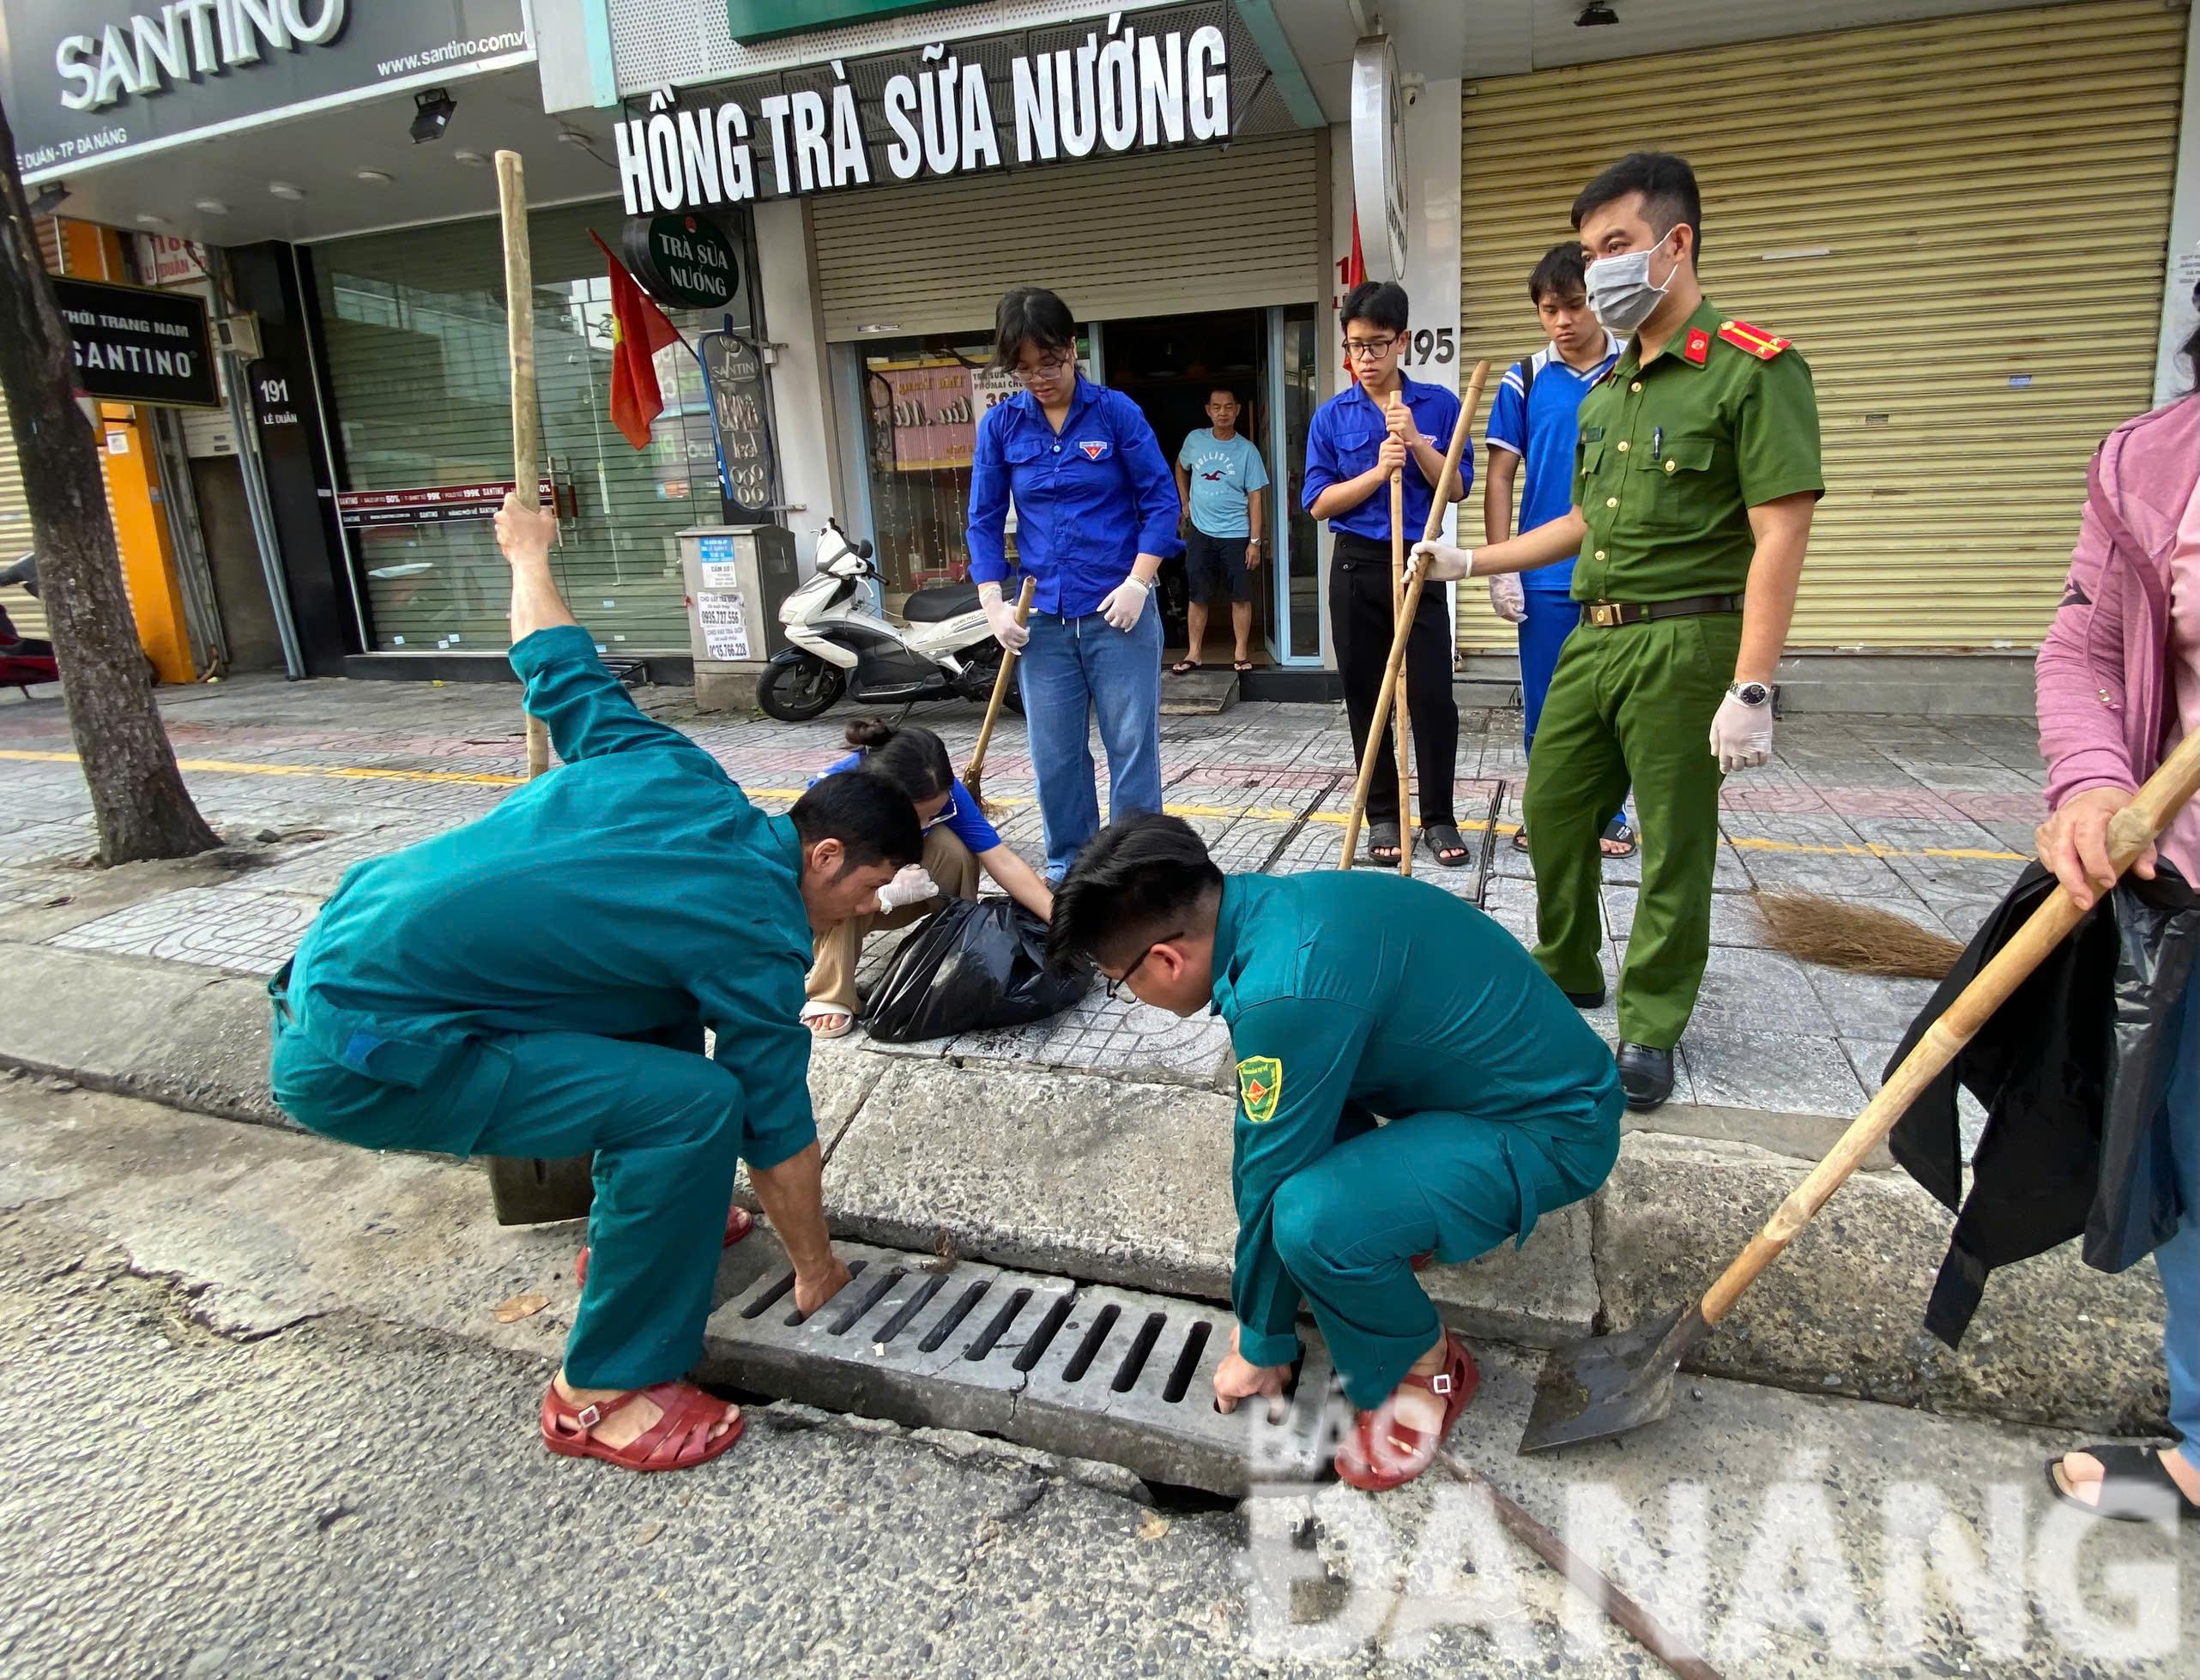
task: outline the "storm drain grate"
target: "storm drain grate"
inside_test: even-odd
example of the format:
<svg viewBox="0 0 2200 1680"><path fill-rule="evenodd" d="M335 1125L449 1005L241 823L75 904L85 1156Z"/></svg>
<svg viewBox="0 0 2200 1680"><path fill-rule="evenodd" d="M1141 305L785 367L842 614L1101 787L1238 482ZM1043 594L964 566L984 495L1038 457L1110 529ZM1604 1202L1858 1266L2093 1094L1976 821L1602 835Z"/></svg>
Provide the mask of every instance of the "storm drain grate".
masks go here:
<svg viewBox="0 0 2200 1680"><path fill-rule="evenodd" d="M705 1374L743 1387L831 1409L1001 1436L1037 1448L1116 1463L1146 1478L1236 1496L1257 1484L1309 1479L1327 1462L1342 1414L1326 1354L1312 1337L1296 1397L1272 1420L1258 1404L1226 1417L1212 1409L1212 1375L1230 1348L1228 1308L968 1262L841 1244L851 1283L807 1320L792 1306L792 1275L781 1251L762 1231L729 1253L720 1282L732 1290L712 1315L706 1340Z"/></svg>

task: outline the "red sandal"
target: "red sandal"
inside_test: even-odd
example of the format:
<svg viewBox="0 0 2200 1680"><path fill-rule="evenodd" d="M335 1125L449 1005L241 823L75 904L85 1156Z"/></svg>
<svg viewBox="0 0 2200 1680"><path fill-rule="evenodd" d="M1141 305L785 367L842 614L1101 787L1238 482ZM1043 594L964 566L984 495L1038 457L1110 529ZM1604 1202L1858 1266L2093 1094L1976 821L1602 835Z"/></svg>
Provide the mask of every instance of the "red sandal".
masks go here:
<svg viewBox="0 0 2200 1680"><path fill-rule="evenodd" d="M608 1399L578 1407L559 1394L554 1382L546 1393L541 1413L541 1431L546 1448L562 1456L598 1459L638 1472L687 1469L709 1462L730 1448L744 1432L746 1420L737 1408L688 1383L674 1381L624 1393ZM659 1407L661 1417L632 1442L615 1449L594 1439L594 1430L603 1420L638 1398L646 1398ZM731 1426L714 1441L710 1431L731 1413Z"/></svg>
<svg viewBox="0 0 2200 1680"><path fill-rule="evenodd" d="M1369 1493L1388 1491L1416 1478L1425 1471L1478 1387L1478 1370L1466 1347L1448 1334L1442 1363L1438 1371L1428 1375L1408 1371L1399 1387L1413 1386L1441 1398L1445 1404L1441 1427L1434 1436L1395 1421L1393 1397L1375 1411L1358 1412L1353 1428L1333 1457L1333 1465L1341 1481Z"/></svg>
<svg viewBox="0 0 2200 1680"><path fill-rule="evenodd" d="M729 1248L746 1236L753 1228L753 1219L746 1209L735 1206L729 1208L722 1244L723 1248ZM585 1286L590 1248L584 1245L577 1259L575 1274L577 1285Z"/></svg>

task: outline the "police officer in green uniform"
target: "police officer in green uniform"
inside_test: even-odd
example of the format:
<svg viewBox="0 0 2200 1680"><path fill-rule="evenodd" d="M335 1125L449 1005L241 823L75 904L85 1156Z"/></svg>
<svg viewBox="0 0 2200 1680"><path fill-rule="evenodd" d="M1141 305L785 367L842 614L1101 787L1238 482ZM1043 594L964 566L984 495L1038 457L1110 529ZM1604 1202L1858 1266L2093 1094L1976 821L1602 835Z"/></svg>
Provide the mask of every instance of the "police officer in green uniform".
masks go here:
<svg viewBox="0 0 2200 1680"><path fill-rule="evenodd" d="M849 1280L825 1231L807 1069L812 1036L799 1021L813 927L842 922L921 855L922 836L907 795L864 773L826 777L783 818L759 813L702 746L638 710L559 597L547 563L555 521L507 501L497 532L513 571L511 662L564 762L474 823L351 869L275 982L271 1087L286 1112L311 1131L363 1146L529 1157L595 1156L592 1255L562 1368L542 1400L541 1433L552 1451L648 1470L686 1468L723 1453L739 1435L739 1409L678 1380L698 1355L739 1157L790 1257L796 1308L813 1311ZM713 1057L702 1055L704 1029L717 1034Z"/></svg>
<svg viewBox="0 0 2200 1680"><path fill-rule="evenodd" d="M1282 1392L1300 1349L1294 1324L1304 1298L1358 1416L1335 1460L1341 1478L1376 1491L1418 1476L1474 1392L1474 1361L1445 1331L1413 1272L1429 1257L1461 1261L1527 1235L1541 1215L1587 1196L1605 1179L1617 1155L1622 1092L1605 1047L1512 937L1476 908L1426 883L1362 872L1224 875L1188 824L1155 813L1110 826L1086 848L1056 893L1049 951L1057 965L1091 965L1146 1003L1184 1016L1218 1013L1231 1030L1240 1090L1231 1175L1239 1227L1232 1290L1236 1335L1213 1381L1219 1405Z"/></svg>
<svg viewBox="0 0 2200 1680"><path fill-rule="evenodd" d="M1605 997L1598 835L1631 782L1643 820L1641 881L1618 995L1618 1067L1630 1107L1654 1109L1673 1088L1673 1052L1693 1009L1707 957L1722 775L1768 762L1773 730L1770 687L1788 630L1814 507L1823 490L1816 405L1808 367L1787 342L1723 315L1703 297L1695 269L1701 245L1699 189L1688 163L1669 154L1633 154L1596 178L1574 202L1572 217L1587 257L1588 299L1607 328L1634 341L1580 408L1574 509L1529 534L1471 552L1425 543L1414 551L1436 580L1526 571L1580 550L1572 590L1582 614L1560 658L1531 757L1524 807L1539 902L1537 960L1578 1006L1596 1007Z"/></svg>

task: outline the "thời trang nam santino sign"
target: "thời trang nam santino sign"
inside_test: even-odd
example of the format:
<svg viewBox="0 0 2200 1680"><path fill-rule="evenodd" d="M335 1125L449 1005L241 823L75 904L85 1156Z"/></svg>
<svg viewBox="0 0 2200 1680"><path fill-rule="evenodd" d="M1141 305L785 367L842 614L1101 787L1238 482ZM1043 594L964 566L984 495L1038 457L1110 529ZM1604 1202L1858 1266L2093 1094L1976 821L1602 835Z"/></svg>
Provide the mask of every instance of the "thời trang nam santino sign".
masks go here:
<svg viewBox="0 0 2200 1680"><path fill-rule="evenodd" d="M1021 51L1007 60L1006 75L988 76L984 41L944 44L867 60L835 60L794 86L795 77L760 78L710 104L680 107L668 93L652 97L650 112L620 122L613 131L626 211L638 215L876 184L1227 141L1232 133L1227 36L1214 24L1171 29L1165 13L1145 13L1105 33L1097 22L1076 45Z"/></svg>

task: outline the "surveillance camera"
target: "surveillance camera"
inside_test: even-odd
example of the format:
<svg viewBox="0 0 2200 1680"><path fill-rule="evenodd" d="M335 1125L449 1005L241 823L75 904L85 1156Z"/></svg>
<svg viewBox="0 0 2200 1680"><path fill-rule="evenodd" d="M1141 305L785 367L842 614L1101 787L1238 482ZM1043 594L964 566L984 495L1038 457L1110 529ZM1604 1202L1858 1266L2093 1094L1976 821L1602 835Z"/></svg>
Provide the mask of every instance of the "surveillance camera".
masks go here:
<svg viewBox="0 0 2200 1680"><path fill-rule="evenodd" d="M1418 87L1409 87L1403 90L1404 103L1409 107L1417 105L1422 91Z"/></svg>

